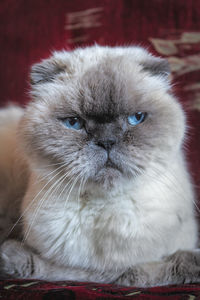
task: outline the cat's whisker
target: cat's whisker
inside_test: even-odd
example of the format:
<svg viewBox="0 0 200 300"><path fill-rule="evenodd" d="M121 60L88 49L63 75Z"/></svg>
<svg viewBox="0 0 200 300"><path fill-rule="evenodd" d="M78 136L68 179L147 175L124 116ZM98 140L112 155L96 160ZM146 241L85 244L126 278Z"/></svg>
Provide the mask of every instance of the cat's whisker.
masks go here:
<svg viewBox="0 0 200 300"><path fill-rule="evenodd" d="M33 225L39 210L42 206L48 195L48 194L54 186L55 184L55 183L57 184L60 179L60 177L54 184L53 186L51 186L40 200L37 205L33 214L31 218L31 221L24 234L23 240L22 241L22 245L25 242Z"/></svg>
<svg viewBox="0 0 200 300"><path fill-rule="evenodd" d="M80 199L82 190L84 187L86 183L87 179L88 178L83 175L85 175L83 172L82 178L80 182L80 183L77 195L77 200L79 208L78 212L79 211L80 213Z"/></svg>
<svg viewBox="0 0 200 300"><path fill-rule="evenodd" d="M72 184L67 190L66 192L66 187L64 187L59 196L60 198L63 193L67 194L68 192L68 196L65 202L64 208L63 211L63 215L65 212L66 204L68 201L70 194L74 187L77 182L81 176L81 173L79 173L75 179L74 183L72 183ZM57 237L57 240L54 240L53 243L54 248L57 249L59 246L59 240ZM73 177L72 179L74 179Z"/></svg>
<svg viewBox="0 0 200 300"><path fill-rule="evenodd" d="M171 171L170 175L173 176L173 177L175 181L171 181L173 180L168 176L165 175L167 174L162 173L162 176L166 178L169 182L170 180L171 185L170 186L166 185L166 182L162 181L163 185L164 183L169 189L173 187L174 188L174 192L178 195L182 197L183 199L187 200L184 195L185 194L184 190L184 186L181 183L177 177L176 178L172 172ZM200 212L200 209L195 201L193 199L193 204L194 204L198 212ZM175 189L176 185L176 181L178 183L179 189ZM182 189L183 193L180 192L180 189ZM160 177L158 180L161 182ZM155 174L158 175L160 175L160 173ZM157 177L156 178L157 180Z"/></svg>
<svg viewBox="0 0 200 300"><path fill-rule="evenodd" d="M53 194L54 190L54 186L55 188L58 183L60 187L60 184L59 184L62 179L66 177L66 175L68 176L70 172L66 173L68 174L65 174L57 180L56 181L52 186L48 189L40 200L38 204L32 217L31 222L28 228L24 234L24 239L23 237L22 243L24 243L27 238L32 227L38 213L47 197L51 198L50 197L50 193ZM53 193L52 191L53 189Z"/></svg>
<svg viewBox="0 0 200 300"><path fill-rule="evenodd" d="M182 197L186 202L187 200L184 195L185 194L184 190L184 186L182 186L182 185L178 178L174 176L174 175L171 171L170 174L173 177L174 181L160 169L156 169L154 165L154 172L155 176L151 176L153 175L151 174L150 178L156 182L160 182L161 183L166 187L169 189L172 189L173 187L173 190L177 195ZM193 199L194 204L198 211L199 213L200 211L200 210L198 206L197 205ZM166 181L165 181L161 179L163 177L164 179L165 177L168 182L169 180L170 185L167 184ZM161 189L161 188L160 184L157 188ZM176 182L177 184L179 188L176 188ZM180 192L180 189L182 189L183 193ZM153 188L153 187L154 186L150 187Z"/></svg>
<svg viewBox="0 0 200 300"><path fill-rule="evenodd" d="M36 184L45 179L49 177L60 169L63 168L64 170L64 167L68 166L68 163L62 163L62 165L49 173L43 176L38 176L38 180L36 180L36 183L34 184Z"/></svg>
<svg viewBox="0 0 200 300"><path fill-rule="evenodd" d="M153 176L150 178L156 182L160 182L166 187L170 190L173 189L173 192L179 196L181 196L184 201L187 201L186 197L184 195L184 190L183 188L180 184L178 189L177 187L176 189L176 187L175 183L171 183L171 185L170 186L165 183L165 182L160 180L160 178L156 177L155 179ZM200 209L194 199L192 199L192 201L195 207L197 212L200 213ZM180 192L180 188L181 189L183 190L183 193ZM161 187L159 184L159 188L161 191Z"/></svg>
<svg viewBox="0 0 200 300"><path fill-rule="evenodd" d="M70 189L68 191L68 195L65 201L64 208L64 212L70 195L73 190L74 187L79 179L80 179L82 175L80 172L79 174L76 178L72 184Z"/></svg>
<svg viewBox="0 0 200 300"><path fill-rule="evenodd" d="M77 201L78 199L78 205L80 201L81 192L82 186L83 188L84 179L85 179L83 175L82 178L80 182L80 184L77 195L78 195L77 199L78 197Z"/></svg>
<svg viewBox="0 0 200 300"><path fill-rule="evenodd" d="M24 238L22 242L23 244L27 238L36 217L43 204L47 197L50 199L52 198L53 194L55 194L58 189L59 189L63 182L67 177L73 173L73 167L70 171L65 174L54 183L45 193L39 202L31 221L31 223L29 227L25 233L24 236ZM66 188L69 184L71 180L73 180L74 177L72 175L72 177L64 188ZM60 195L56 198L59 199ZM55 187L58 183L58 186L54 188Z"/></svg>
<svg viewBox="0 0 200 300"><path fill-rule="evenodd" d="M69 180L66 185L65 185L60 193L57 197L57 199L60 199L63 192L63 191L67 189L67 188L70 184L72 180L74 180L75 175L73 175ZM64 175L64 177L60 183L58 188L57 186L55 193L58 189L59 188L60 188L62 184L69 175L67 173L65 177ZM57 201L55 201L54 206L56 206ZM72 170L71 171L72 173Z"/></svg>
<svg viewBox="0 0 200 300"><path fill-rule="evenodd" d="M125 165L129 167L129 171L131 171L133 176L142 174L143 170L144 169L142 169L137 166L136 165L136 164L129 162L130 163L124 162L124 166Z"/></svg>
<svg viewBox="0 0 200 300"><path fill-rule="evenodd" d="M70 181L73 180L73 179L75 175L74 176L73 172L74 174L73 169L72 169L63 175L61 179L62 179L59 183L57 187L56 186L53 192L55 194L56 194L58 190L59 190L63 183L66 179L67 177L71 177L70 178L67 183L64 187L67 187L68 186ZM60 200L60 194L56 197L58 201L59 198ZM57 201L55 201L53 205L56 206ZM47 204L46 202L47 206L49 204L47 200ZM52 194L50 198L49 196L49 200L52 196Z"/></svg>
<svg viewBox="0 0 200 300"><path fill-rule="evenodd" d="M157 177L154 178L161 180L159 179L162 177L166 178L173 187L177 186L176 185L176 182L180 188L184 191L184 187L184 186L181 185L181 183L178 178L174 176L174 175L170 170L170 175L172 176L174 180L173 182L172 178L169 177L169 175L167 175L163 172L157 168L156 170L155 166L153 171L154 173ZM166 182L160 181L161 182L164 184L166 184ZM184 193L183 191L183 194L179 192L183 197Z"/></svg>
<svg viewBox="0 0 200 300"><path fill-rule="evenodd" d="M62 170L60 171L53 176L42 188L31 201L28 205L24 210L23 212L18 219L13 225L7 234L7 238L10 235L16 226L22 219L27 212L32 206L45 188L48 184L50 184L51 181L62 172Z"/></svg>
<svg viewBox="0 0 200 300"><path fill-rule="evenodd" d="M49 167L63 164L63 162L59 162L57 163L56 163L45 165L45 167Z"/></svg>

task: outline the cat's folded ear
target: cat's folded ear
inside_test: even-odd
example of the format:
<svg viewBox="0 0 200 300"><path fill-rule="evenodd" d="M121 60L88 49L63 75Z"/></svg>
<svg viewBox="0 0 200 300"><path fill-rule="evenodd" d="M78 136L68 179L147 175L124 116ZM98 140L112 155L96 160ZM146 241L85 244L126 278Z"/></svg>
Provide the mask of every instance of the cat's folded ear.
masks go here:
<svg viewBox="0 0 200 300"><path fill-rule="evenodd" d="M155 57L151 55L149 56L139 64L142 66L143 70L148 72L152 75L157 76L161 76L168 80L170 79L170 67L168 62L166 59Z"/></svg>
<svg viewBox="0 0 200 300"><path fill-rule="evenodd" d="M49 82L55 79L58 74L65 72L66 68L66 65L61 62L62 61L57 60L53 57L49 59L45 59L40 63L38 63L32 66L30 75L30 79L31 85L34 85L42 83Z"/></svg>

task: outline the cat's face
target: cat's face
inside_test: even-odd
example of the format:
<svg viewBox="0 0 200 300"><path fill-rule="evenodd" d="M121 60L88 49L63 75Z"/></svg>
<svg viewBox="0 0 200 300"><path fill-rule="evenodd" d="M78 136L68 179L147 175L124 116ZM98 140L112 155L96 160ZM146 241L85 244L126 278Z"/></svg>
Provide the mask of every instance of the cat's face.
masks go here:
<svg viewBox="0 0 200 300"><path fill-rule="evenodd" d="M184 116L179 105L169 93L166 75L166 65L160 60L152 57L142 49L134 48L114 48L94 47L76 51L71 53L65 52L55 54L53 58L33 67L32 81L33 85L33 96L35 100L29 104L21 124L21 135L29 156L37 166L43 168L50 165L55 169L63 165L59 170L62 174L66 174L67 180L71 177L79 182L82 178L109 187L123 178L132 178L143 173L153 161L164 165L180 147L184 132Z"/></svg>

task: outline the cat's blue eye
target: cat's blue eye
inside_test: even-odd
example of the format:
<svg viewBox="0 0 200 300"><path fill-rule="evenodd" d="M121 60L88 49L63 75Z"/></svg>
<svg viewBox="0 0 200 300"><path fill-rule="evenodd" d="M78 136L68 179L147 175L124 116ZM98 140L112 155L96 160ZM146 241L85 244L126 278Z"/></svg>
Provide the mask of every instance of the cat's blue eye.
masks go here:
<svg viewBox="0 0 200 300"><path fill-rule="evenodd" d="M128 116L128 123L133 126L137 125L141 123L145 120L146 115L147 114L142 112L138 112L133 115Z"/></svg>
<svg viewBox="0 0 200 300"><path fill-rule="evenodd" d="M63 122L66 127L71 129L80 130L83 126L83 120L77 117L70 117L65 119L64 118Z"/></svg>

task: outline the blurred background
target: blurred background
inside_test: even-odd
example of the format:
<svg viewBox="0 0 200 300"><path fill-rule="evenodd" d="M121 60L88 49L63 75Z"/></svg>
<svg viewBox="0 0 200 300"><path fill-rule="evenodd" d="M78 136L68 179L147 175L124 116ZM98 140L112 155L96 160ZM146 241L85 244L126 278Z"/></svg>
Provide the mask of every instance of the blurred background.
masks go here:
<svg viewBox="0 0 200 300"><path fill-rule="evenodd" d="M29 71L32 64L49 56L52 51L64 49L73 49L79 46L85 46L97 43L101 45L130 45L134 44L147 47L154 54L167 58L170 63L175 92L187 112L190 129L188 139L186 143L187 153L189 160L189 167L193 176L196 189L200 200L200 0L195 0L74 0L0 0L0 40L1 44L0 51L0 78L1 88L0 107L10 102L14 102L24 106L29 100Z"/></svg>

